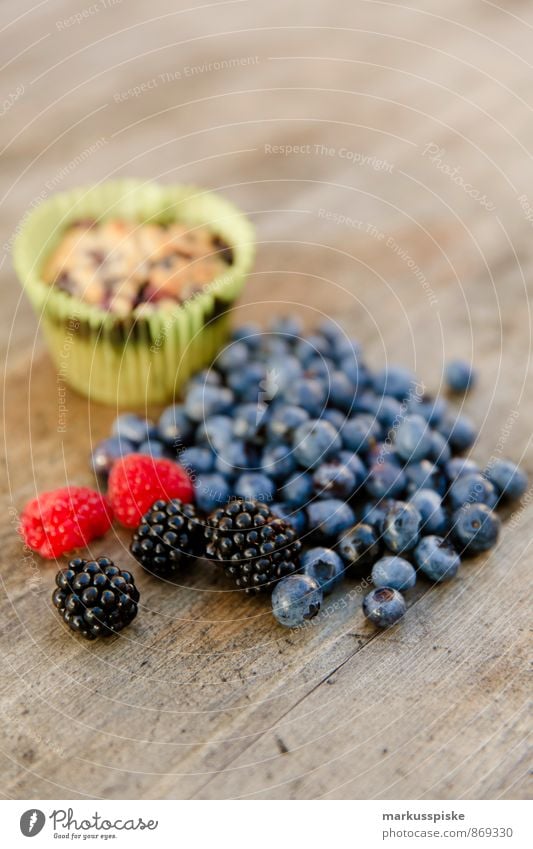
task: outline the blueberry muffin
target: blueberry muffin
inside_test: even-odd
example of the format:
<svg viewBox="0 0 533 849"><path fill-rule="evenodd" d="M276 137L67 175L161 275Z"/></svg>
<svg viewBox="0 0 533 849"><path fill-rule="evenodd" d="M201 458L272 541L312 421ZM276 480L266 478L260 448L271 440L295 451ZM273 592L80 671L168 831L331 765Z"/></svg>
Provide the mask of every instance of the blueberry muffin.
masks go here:
<svg viewBox="0 0 533 849"><path fill-rule="evenodd" d="M189 375L209 364L226 338L229 325L228 314L253 263L253 229L244 215L218 195L190 187L165 187L127 179L58 195L43 203L27 217L15 241L13 253L16 271L34 306L62 379L91 398L117 406L143 406L151 402L163 403L175 396Z"/></svg>
<svg viewBox="0 0 533 849"><path fill-rule="evenodd" d="M136 310L138 314L150 315L156 309L171 309L200 293L204 287L231 268L232 250L205 226L190 227L185 224L138 223L117 219L98 222L92 218L72 223L64 233L59 244L49 257L43 269L43 280L78 299L120 317L126 317Z"/></svg>

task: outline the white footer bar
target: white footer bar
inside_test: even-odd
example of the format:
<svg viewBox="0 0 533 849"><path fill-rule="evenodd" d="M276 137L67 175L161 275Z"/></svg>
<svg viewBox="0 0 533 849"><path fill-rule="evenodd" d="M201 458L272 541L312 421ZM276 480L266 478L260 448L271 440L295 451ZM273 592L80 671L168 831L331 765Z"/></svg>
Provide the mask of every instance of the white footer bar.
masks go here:
<svg viewBox="0 0 533 849"><path fill-rule="evenodd" d="M35 848L68 845L127 847L179 847L195 849L231 845L231 849L332 849L335 845L342 848L405 847L425 849L432 847L505 847L522 849L533 845L527 801L236 801L108 800L102 801L10 800L0 802L3 844L7 847L30 846Z"/></svg>

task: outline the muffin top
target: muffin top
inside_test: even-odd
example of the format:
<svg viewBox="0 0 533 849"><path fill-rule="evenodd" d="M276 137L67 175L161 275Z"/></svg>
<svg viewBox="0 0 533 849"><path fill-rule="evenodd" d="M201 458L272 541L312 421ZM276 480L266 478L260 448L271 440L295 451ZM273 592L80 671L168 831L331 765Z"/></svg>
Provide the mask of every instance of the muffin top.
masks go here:
<svg viewBox="0 0 533 849"><path fill-rule="evenodd" d="M219 237L204 226L195 227L176 222L168 225L157 223L139 223L116 219L100 222L89 220L77 221L69 226L59 244L47 260L42 273L45 282L84 302L122 317L136 310L138 314L175 306L201 291L204 287L229 268L232 262L232 251Z"/></svg>

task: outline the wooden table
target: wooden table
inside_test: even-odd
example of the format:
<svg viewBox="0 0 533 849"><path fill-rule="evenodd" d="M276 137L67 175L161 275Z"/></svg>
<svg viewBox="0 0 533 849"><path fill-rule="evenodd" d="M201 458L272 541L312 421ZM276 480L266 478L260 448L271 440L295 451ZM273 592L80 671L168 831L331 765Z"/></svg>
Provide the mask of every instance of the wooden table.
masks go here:
<svg viewBox="0 0 533 849"><path fill-rule="evenodd" d="M242 598L205 570L183 574L182 586L168 587L139 574L143 609L123 639L88 645L63 630L49 601L56 566L22 554L15 530L18 511L35 492L65 484L91 484L86 460L92 442L106 435L116 412L68 393L65 432L59 432L58 385L38 327L11 269L8 249L19 220L32 205L55 191L120 175L195 182L217 189L246 209L257 227L258 261L235 317L238 322L298 308L310 328L324 312L338 319L365 344L370 364L382 365L389 359L413 366L430 390L439 390L444 360L455 355L472 356L480 371L479 386L463 403L482 431L472 456L508 455L533 472L531 451L530 286L533 238L531 4L474 0L403 4L371 0L287 3L232 0L197 7L182 0L95 0L94 4L2 2L2 201L0 212L3 305L5 495L1 541L2 579L2 792L5 797L62 798L515 798L527 795L526 629L532 524L531 493L491 554L464 565L455 583L435 590L421 584L403 625L381 634L363 621L357 585L349 581L314 627L293 634L276 626L266 603ZM131 565L127 534L117 529L92 549Z"/></svg>

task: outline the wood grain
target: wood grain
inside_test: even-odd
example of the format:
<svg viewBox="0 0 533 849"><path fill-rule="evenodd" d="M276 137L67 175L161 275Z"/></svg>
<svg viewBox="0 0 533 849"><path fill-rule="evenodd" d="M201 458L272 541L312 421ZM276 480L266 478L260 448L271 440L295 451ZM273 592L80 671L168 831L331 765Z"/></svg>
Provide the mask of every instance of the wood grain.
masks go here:
<svg viewBox="0 0 533 849"><path fill-rule="evenodd" d="M286 633L275 625L264 602L243 599L209 571L184 573L181 586L160 585L139 574L143 610L125 637L102 645L83 645L60 627L49 600L55 567L23 554L15 532L17 512L33 493L68 482L88 485L87 457L91 443L106 435L115 413L68 392L65 432L59 432L58 384L35 320L11 269L8 250L18 221L39 198L69 187L129 174L166 181L191 181L222 191L249 212L257 228L258 260L234 321L297 308L310 328L321 313L336 317L363 342L374 366L393 359L414 367L431 391L440 389L444 360L455 355L472 356L480 370L480 386L463 403L482 431L472 455L481 461L501 452L533 469L531 450L531 225L527 204L533 205L531 6L517 1L500 5L479 0L400 4L370 0L287 3L221 2L201 6L157 0L77 5L61 0L45 5L11 0L1 5L2 73L0 251L3 303L0 321L4 364L3 470L6 483L0 545L2 568L2 794L8 798L522 798L528 794L527 619L533 513L529 497L515 513L495 551L464 566L453 585L436 589L419 586L404 625L380 635L362 620L360 587L348 581L315 625L300 633ZM92 549L131 564L127 534L117 529ZM298 152L274 152L274 145L305 146Z"/></svg>

